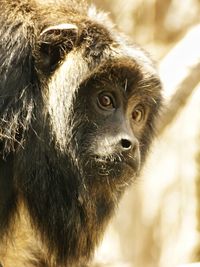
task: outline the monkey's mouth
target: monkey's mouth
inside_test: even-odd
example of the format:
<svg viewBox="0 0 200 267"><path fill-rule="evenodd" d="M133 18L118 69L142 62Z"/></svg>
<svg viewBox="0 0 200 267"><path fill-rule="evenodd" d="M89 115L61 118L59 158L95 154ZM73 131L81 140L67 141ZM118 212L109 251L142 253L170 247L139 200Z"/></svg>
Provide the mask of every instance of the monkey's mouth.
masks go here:
<svg viewBox="0 0 200 267"><path fill-rule="evenodd" d="M96 167L102 172L106 174L106 173L111 174L109 173L113 173L117 174L125 172L128 170L129 172L136 173L139 171L140 167L140 161L139 157L132 157L131 155L128 157L117 156L113 157L101 157L97 155L95 157L95 163L94 161L95 167Z"/></svg>

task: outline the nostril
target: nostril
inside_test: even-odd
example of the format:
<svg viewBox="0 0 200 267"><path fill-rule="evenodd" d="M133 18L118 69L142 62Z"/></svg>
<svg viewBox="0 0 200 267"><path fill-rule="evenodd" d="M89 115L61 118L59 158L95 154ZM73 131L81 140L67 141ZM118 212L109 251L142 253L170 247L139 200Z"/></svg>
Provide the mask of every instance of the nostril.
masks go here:
<svg viewBox="0 0 200 267"><path fill-rule="evenodd" d="M121 139L121 145L124 150L128 150L132 148L132 142L130 140L126 139Z"/></svg>

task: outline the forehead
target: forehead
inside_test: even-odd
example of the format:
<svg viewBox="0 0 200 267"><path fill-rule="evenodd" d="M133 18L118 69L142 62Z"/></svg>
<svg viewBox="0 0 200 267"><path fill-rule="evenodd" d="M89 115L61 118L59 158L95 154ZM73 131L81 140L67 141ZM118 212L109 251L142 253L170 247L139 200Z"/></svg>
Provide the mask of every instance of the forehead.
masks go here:
<svg viewBox="0 0 200 267"><path fill-rule="evenodd" d="M94 70L90 75L85 81L86 82L92 83L97 86L107 85L110 84L113 86L121 87L128 91L129 91L131 87L140 83L143 79L143 74L141 70L139 65L133 60L128 58L123 58L119 59L109 60Z"/></svg>
<svg viewBox="0 0 200 267"><path fill-rule="evenodd" d="M118 90L126 92L127 96L131 97L132 96L144 97L159 98L160 94L161 85L159 77L155 73L144 71L141 65L137 63L134 59L127 57L110 60L106 62L99 67L94 70L84 81L81 85L85 86L85 94L88 89L93 90L94 88L104 90L110 89L113 90Z"/></svg>

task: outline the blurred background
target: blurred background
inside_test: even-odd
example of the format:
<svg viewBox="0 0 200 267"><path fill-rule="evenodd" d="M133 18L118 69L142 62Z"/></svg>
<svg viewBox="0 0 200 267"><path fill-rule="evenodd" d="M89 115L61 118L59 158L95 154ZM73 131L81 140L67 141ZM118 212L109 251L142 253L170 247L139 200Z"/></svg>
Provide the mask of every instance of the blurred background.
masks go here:
<svg viewBox="0 0 200 267"><path fill-rule="evenodd" d="M96 254L96 266L125 267L176 267L183 264L200 261L200 241L199 237L200 229L200 89L199 85L200 71L200 0L193 0L94 0L95 6L109 13L119 30L125 33L135 42L139 44L148 51L157 62L158 68L163 84L163 91L167 108L162 114L159 122L157 139L155 140L142 174L135 183L126 193L120 204L115 216L109 227L102 244Z"/></svg>

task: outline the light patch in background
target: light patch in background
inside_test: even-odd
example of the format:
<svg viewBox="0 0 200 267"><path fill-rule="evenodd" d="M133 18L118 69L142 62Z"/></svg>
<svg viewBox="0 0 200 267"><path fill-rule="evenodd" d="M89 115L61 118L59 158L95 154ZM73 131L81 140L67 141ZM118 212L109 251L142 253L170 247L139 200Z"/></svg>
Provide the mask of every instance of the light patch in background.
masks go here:
<svg viewBox="0 0 200 267"><path fill-rule="evenodd" d="M180 1L175 0L171 0L172 3L168 11L168 15L165 21L165 24L166 28L179 27L180 27L181 24L183 28L186 21L187 23L187 19L184 18L187 17L192 17L196 15L195 5L195 1L194 1L188 0L181 1L181 10L180 7ZM196 0L197 3L199 1L197 0ZM177 12L174 12L175 11Z"/></svg>
<svg viewBox="0 0 200 267"><path fill-rule="evenodd" d="M164 85L164 91L163 91L165 98L169 98L173 94L174 90L180 83L184 78L188 76L188 74L194 66L199 64L200 60L200 55L199 51L200 47L200 24L189 31L186 35L167 55L161 62L159 70L162 81Z"/></svg>

